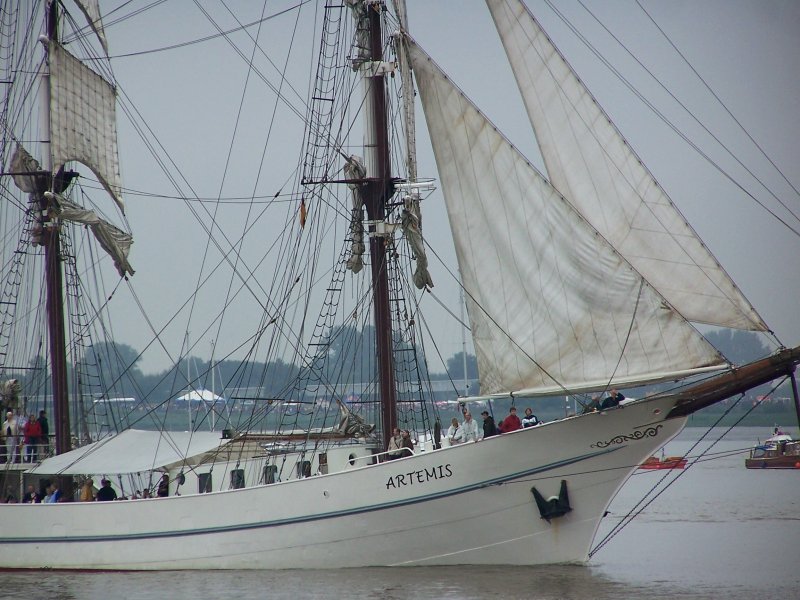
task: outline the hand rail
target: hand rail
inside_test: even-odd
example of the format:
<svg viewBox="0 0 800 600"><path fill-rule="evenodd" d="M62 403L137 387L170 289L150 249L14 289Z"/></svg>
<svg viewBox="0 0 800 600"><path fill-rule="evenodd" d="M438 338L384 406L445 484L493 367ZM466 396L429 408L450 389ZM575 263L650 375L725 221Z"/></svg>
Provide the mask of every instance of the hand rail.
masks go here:
<svg viewBox="0 0 800 600"><path fill-rule="evenodd" d="M396 449L390 451L389 450L378 453L367 455L361 456L357 456L350 459L350 461L354 462L358 460L372 458L390 454L390 453L399 451ZM402 453L398 458L404 458L403 453L408 452L411 457L417 454L412 448L403 447L398 450Z"/></svg>

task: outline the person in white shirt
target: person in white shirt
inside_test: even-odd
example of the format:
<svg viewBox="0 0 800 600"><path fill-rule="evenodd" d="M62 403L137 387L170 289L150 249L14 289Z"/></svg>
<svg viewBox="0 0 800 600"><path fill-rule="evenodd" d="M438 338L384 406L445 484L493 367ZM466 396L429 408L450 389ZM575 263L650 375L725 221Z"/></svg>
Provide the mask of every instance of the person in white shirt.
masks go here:
<svg viewBox="0 0 800 600"><path fill-rule="evenodd" d="M6 419L2 425L2 429L6 442L6 450L7 462L12 463L15 461L19 436L18 422L12 410L6 413Z"/></svg>
<svg viewBox="0 0 800 600"><path fill-rule="evenodd" d="M389 440L387 450L387 460L393 460L402 457L402 437L399 428L395 427L392 432L392 436Z"/></svg>
<svg viewBox="0 0 800 600"><path fill-rule="evenodd" d="M478 441L478 427L476 422L472 418L471 413L465 411L464 415L465 419L461 426L463 439L464 442L474 441Z"/></svg>
<svg viewBox="0 0 800 600"><path fill-rule="evenodd" d="M446 436L451 445L461 444L464 440L463 435L463 430L459 424L458 419L452 418L451 425L448 429Z"/></svg>

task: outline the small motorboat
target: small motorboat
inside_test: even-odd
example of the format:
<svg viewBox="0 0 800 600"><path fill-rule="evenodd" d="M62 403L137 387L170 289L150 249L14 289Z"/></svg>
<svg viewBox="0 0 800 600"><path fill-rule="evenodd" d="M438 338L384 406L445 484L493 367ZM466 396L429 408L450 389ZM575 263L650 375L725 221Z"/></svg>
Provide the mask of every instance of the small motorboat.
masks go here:
<svg viewBox="0 0 800 600"><path fill-rule="evenodd" d="M661 457L651 456L642 463L639 467L641 469L682 469L686 466L687 460L684 456L663 456Z"/></svg>
<svg viewBox="0 0 800 600"><path fill-rule="evenodd" d="M745 466L749 469L800 469L800 441L793 440L791 436L782 432L776 427L774 434L763 443L759 443L751 449L749 457L745 459Z"/></svg>

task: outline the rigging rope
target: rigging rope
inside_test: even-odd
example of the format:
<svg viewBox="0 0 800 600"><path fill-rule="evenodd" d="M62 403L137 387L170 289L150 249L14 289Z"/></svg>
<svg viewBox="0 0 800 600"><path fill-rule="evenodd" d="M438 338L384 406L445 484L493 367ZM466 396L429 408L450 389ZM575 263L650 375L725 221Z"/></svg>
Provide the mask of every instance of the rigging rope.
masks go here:
<svg viewBox="0 0 800 600"><path fill-rule="evenodd" d="M634 519L640 515L649 506L690 468L698 461L736 426L763 402L763 398L754 404L738 419L731 425L696 458L687 464L685 469L681 470L675 477L656 492L658 488L671 474L668 470L656 483L612 529L588 554L589 559L593 556ZM692 452L714 428L718 426L722 421L744 397L742 393L739 398L722 414L690 448L688 453ZM763 397L771 396L775 391L786 379L785 377L777 384ZM647 499L652 493L652 498Z"/></svg>
<svg viewBox="0 0 800 600"><path fill-rule="evenodd" d="M646 106L666 125L691 148L709 164L736 187L794 234L800 238L800 229L795 228L769 208L725 170L685 134L662 112L640 92L634 87L632 83L619 72L554 5L552 0L545 0L553 11L590 51ZM684 110L719 143L722 148L776 200L783 205L774 192L751 171L682 104L624 45L606 28L608 32L619 44ZM605 27L584 4L580 2L584 8L601 26ZM791 214L800 220L791 210Z"/></svg>

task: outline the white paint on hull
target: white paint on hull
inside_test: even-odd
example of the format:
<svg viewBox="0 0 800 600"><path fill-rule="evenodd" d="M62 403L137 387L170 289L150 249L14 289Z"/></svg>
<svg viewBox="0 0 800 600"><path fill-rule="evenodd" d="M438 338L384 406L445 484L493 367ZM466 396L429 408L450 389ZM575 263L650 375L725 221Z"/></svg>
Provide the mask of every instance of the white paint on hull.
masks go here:
<svg viewBox="0 0 800 600"><path fill-rule="evenodd" d="M199 495L106 503L64 503L53 505L0 505L0 565L11 568L118 569L234 569L330 568L390 565L535 564L585 562L601 518L614 495L638 464L682 430L686 419L661 420L671 406L667 400L646 400L606 412L579 416L484 440L376 465L265 486ZM572 512L549 523L541 519L530 489L534 485L546 497L557 495L562 478L567 481Z"/></svg>

